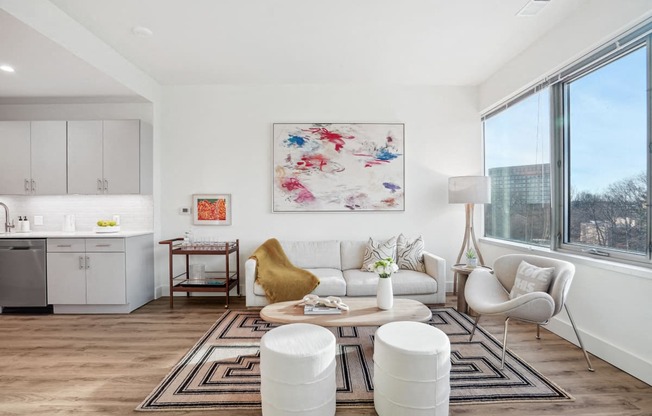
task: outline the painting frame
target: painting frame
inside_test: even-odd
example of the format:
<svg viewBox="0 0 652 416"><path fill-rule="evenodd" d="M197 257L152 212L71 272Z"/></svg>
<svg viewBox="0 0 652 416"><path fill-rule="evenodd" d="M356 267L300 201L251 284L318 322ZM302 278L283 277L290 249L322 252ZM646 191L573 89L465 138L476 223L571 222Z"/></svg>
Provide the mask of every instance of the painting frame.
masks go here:
<svg viewBox="0 0 652 416"><path fill-rule="evenodd" d="M405 124L400 122L380 123L273 123L272 129L273 143L272 160L273 170L272 213L298 212L344 212L405 211Z"/></svg>
<svg viewBox="0 0 652 416"><path fill-rule="evenodd" d="M231 194L192 194L192 212L194 225L232 225L232 219ZM223 203L223 213L220 213L220 207ZM215 204L214 211L212 205Z"/></svg>

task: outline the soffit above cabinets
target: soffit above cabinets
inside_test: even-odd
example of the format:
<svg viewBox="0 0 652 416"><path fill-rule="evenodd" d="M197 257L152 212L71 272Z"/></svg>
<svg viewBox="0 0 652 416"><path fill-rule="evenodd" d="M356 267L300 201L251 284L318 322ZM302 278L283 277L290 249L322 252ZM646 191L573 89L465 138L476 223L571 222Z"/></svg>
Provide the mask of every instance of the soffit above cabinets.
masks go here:
<svg viewBox="0 0 652 416"><path fill-rule="evenodd" d="M86 97L87 102L91 97L113 97L112 101L125 101L125 97L130 97L128 101L135 101L135 94L129 89L14 17L0 8L0 47L0 64L10 64L16 71L12 73L0 72L0 103L22 103L33 97ZM17 98L13 102L10 98Z"/></svg>

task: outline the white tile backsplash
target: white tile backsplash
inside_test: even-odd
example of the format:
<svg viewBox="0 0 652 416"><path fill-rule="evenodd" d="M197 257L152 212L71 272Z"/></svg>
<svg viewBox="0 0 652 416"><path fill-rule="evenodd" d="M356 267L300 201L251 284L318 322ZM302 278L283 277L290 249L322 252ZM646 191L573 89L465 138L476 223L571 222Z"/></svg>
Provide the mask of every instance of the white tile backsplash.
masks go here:
<svg viewBox="0 0 652 416"><path fill-rule="evenodd" d="M62 195L60 196L0 196L0 202L5 203L9 208L11 217L17 224L19 216L27 216L31 224L31 229L35 231L62 231L64 215L69 214L75 215L77 231L91 231L99 219L112 219L114 215L120 215L121 229L127 231L153 230L153 199L151 195L101 195L95 196L73 195ZM39 226L34 225L34 215L43 216L43 225ZM0 223L5 218L0 206Z"/></svg>

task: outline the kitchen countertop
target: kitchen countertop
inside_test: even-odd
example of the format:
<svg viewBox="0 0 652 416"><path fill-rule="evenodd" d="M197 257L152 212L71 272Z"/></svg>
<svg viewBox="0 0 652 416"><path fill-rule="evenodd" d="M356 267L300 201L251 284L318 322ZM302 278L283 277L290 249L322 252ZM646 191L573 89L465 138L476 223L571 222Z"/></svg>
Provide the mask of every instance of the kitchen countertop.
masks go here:
<svg viewBox="0 0 652 416"><path fill-rule="evenodd" d="M153 231L142 230L140 231L122 231L110 233L98 233L90 230L88 231L65 232L61 231L40 231L22 232L0 233L0 239L18 239L41 238L121 238L138 236L142 235L153 234Z"/></svg>

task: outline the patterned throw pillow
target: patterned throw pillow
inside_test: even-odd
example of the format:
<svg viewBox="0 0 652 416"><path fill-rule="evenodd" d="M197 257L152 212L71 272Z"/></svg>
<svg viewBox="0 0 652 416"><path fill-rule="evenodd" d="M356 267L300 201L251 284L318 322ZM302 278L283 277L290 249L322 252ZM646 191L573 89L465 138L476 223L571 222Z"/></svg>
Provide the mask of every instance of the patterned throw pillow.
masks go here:
<svg viewBox="0 0 652 416"><path fill-rule="evenodd" d="M391 239L384 241L377 241L369 238L365 251L363 259L362 271L368 271L369 265L373 265L376 261L390 257L396 262L396 237L392 237Z"/></svg>
<svg viewBox="0 0 652 416"><path fill-rule="evenodd" d="M414 240L410 241L402 234L400 234L397 240L397 264L399 269L412 270L421 272L425 272L425 267L423 258L424 244L422 236L420 236Z"/></svg>
<svg viewBox="0 0 652 416"><path fill-rule="evenodd" d="M522 261L518 267L513 287L510 293L510 300L525 294L538 291L547 292L551 282L554 271L554 268L541 268Z"/></svg>

